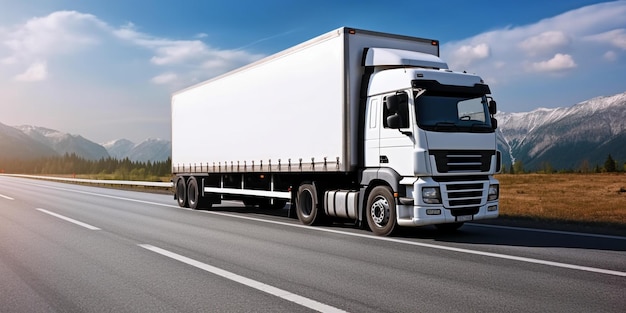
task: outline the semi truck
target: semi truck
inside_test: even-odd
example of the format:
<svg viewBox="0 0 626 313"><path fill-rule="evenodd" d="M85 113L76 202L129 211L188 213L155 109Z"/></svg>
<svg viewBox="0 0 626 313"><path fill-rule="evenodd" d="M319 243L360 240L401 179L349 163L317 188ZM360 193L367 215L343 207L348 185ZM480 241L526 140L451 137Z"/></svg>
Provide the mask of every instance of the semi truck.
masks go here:
<svg viewBox="0 0 626 313"><path fill-rule="evenodd" d="M434 225L443 230L455 230L468 221L495 218L499 215L499 182L493 176L500 171L501 157L496 146L497 109L488 85L477 75L449 70L446 62L439 57L439 42L435 40L342 27L222 75L174 93L171 101L172 125L172 178L175 199L180 206L195 209L208 209L224 200L241 200L246 206L285 207L305 225L321 224L336 221L370 229L375 235L388 236L400 227Z"/></svg>

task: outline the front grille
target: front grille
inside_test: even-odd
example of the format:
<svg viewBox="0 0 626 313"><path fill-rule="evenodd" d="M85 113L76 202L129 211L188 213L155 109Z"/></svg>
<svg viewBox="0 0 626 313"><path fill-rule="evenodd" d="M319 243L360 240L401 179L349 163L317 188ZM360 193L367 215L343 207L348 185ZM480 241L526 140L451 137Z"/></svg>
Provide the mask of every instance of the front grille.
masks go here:
<svg viewBox="0 0 626 313"><path fill-rule="evenodd" d="M491 157L495 154L495 150L430 150L430 155L434 156L436 164L437 170L440 173L457 173L480 172L488 172L491 164Z"/></svg>
<svg viewBox="0 0 626 313"><path fill-rule="evenodd" d="M486 202L484 195L485 185L489 182L480 182L478 183L474 182L470 183L460 182L456 183L454 182L442 183L442 194L445 207L451 209L463 209L482 205L484 199ZM459 215L465 215L464 213Z"/></svg>

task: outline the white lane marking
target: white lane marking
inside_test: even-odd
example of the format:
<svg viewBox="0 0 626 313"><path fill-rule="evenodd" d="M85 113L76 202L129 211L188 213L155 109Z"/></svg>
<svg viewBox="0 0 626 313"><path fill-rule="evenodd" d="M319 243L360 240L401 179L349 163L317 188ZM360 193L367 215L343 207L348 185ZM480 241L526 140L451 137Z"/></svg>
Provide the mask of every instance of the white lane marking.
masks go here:
<svg viewBox="0 0 626 313"><path fill-rule="evenodd" d="M495 258L512 260L543 265L584 271L626 277L626 272L617 271L570 264L543 260L531 258L521 257L503 254L486 252L474 250L437 245L410 241L400 239L347 232L343 231L309 226L261 219L249 217L228 214L226 213L206 211L198 211L200 212L231 217L281 225L301 228L305 228L311 230L320 231L356 237L366 238L383 241L436 249L476 255L486 256Z"/></svg>
<svg viewBox="0 0 626 313"><path fill-rule="evenodd" d="M3 198L9 200L14 200L14 198L11 198L11 197L0 194L0 198Z"/></svg>
<svg viewBox="0 0 626 313"><path fill-rule="evenodd" d="M91 230L100 230L100 228L78 221L62 215L43 209L39 208L35 209L37 210L44 213L58 218L69 222Z"/></svg>
<svg viewBox="0 0 626 313"><path fill-rule="evenodd" d="M469 223L465 225L479 227L505 229L521 231L533 232L548 233L564 235L576 236L593 237L607 239L626 240L626 237L618 236L607 235L587 233L582 233L566 231L551 230L543 229L536 229L530 228L509 226L495 225L485 224Z"/></svg>
<svg viewBox="0 0 626 313"><path fill-rule="evenodd" d="M410 245L450 251L469 254L486 256L490 257L551 266L605 274L617 276L626 277L626 272L617 271L570 264L516 256L458 248L416 242L386 237L382 237L342 231L289 223L262 219L219 212L211 211L198 211L185 208L181 208L178 206L140 200L81 191L64 188L33 184L33 185L52 189L56 189L121 200L181 209L202 213L218 215L260 222L293 227L303 228L316 231L320 231L339 234L348 236L359 237L392 242Z"/></svg>
<svg viewBox="0 0 626 313"><path fill-rule="evenodd" d="M340 309L290 292L255 280L250 279L245 277L195 260L148 244L139 244L140 247L181 262L195 267L230 280L247 286L269 294L320 312L347 312Z"/></svg>

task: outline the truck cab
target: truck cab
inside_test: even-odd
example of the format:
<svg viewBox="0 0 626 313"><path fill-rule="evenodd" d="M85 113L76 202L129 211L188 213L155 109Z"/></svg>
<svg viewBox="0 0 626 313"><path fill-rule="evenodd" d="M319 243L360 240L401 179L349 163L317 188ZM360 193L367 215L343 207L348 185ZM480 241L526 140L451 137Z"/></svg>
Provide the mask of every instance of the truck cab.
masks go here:
<svg viewBox="0 0 626 313"><path fill-rule="evenodd" d="M392 49L374 48L366 51L366 66L374 67L368 83L364 129L365 170L364 175L369 186L376 177L386 180L398 196L395 205L379 196L379 202L368 203L366 208L369 226L375 233L384 234L395 226L394 219L401 226L417 226L434 224L443 229L456 229L465 222L477 219L494 218L498 216L499 183L492 175L500 171L500 156L496 148L496 103L490 96L490 89L479 76L450 71L445 62L433 55ZM395 212L390 211L395 206Z"/></svg>

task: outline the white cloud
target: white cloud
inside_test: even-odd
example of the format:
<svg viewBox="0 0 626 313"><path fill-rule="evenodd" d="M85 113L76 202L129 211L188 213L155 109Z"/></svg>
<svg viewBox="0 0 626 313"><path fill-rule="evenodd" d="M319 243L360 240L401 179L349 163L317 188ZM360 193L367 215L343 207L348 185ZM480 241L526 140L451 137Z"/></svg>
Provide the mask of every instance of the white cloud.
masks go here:
<svg viewBox="0 0 626 313"><path fill-rule="evenodd" d="M522 41L519 45L528 55L532 56L557 49L566 46L570 43L570 39L568 37L564 32L560 31L547 31L538 35L530 37Z"/></svg>
<svg viewBox="0 0 626 313"><path fill-rule="evenodd" d="M45 80L47 77L47 64L44 62L36 62L28 67L26 71L14 77L16 81L29 82L33 82Z"/></svg>
<svg viewBox="0 0 626 313"><path fill-rule="evenodd" d="M29 81L26 77L36 77L35 72L39 71L39 78L44 79L49 76L45 64L51 64L64 57L66 62L71 62L68 56L76 60L90 58L89 49L97 46L101 57L109 58L97 60L98 65L104 67L107 62L115 66L120 62L131 62L130 59L148 51L149 55L145 59L145 72L150 73L150 66L167 71L167 73L150 78L147 73L146 80L159 84L169 84L179 86L184 86L198 79L203 80L259 59L264 56L250 53L244 50L227 50L213 48L199 39L208 37L204 33L196 35L193 40L178 40L159 37L137 31L131 22L118 28L112 27L95 16L74 11L57 11L46 16L32 18L26 22L0 32L0 44L7 48L9 55L0 55L0 66L7 66L2 72L14 71L14 76L19 73L20 81ZM122 60L114 57L120 55L128 56ZM35 62L44 62L40 65L32 67Z"/></svg>
<svg viewBox="0 0 626 313"><path fill-rule="evenodd" d="M170 41L164 43L158 47L155 48L156 55L150 61L157 65L162 65L179 64L189 60L198 59L206 56L210 54L205 44L199 41Z"/></svg>
<svg viewBox="0 0 626 313"><path fill-rule="evenodd" d="M574 61L571 55L557 53L552 59L544 61L532 63L528 69L529 70L535 72L558 72L574 68L578 65Z"/></svg>
<svg viewBox="0 0 626 313"><path fill-rule="evenodd" d="M7 48L9 55L1 58L0 64L8 66L20 74L14 77L16 81L28 82L45 80L48 76L48 69L47 65L54 57L76 55L88 48L100 44L103 31L106 31L106 24L98 20L95 16L72 11L58 11L43 17L32 18L23 24L6 29L0 35L0 43Z"/></svg>
<svg viewBox="0 0 626 313"><path fill-rule="evenodd" d="M604 43L609 44L617 48L624 50L626 50L626 29L622 28L620 29L616 29L612 30L602 33L589 36L586 37L587 40L598 43Z"/></svg>
<svg viewBox="0 0 626 313"><path fill-rule="evenodd" d="M454 62L460 65L469 65L478 60L487 59L490 55L490 49L488 44L484 43L480 43L475 45L462 45L452 52L452 57L454 58Z"/></svg>
<svg viewBox="0 0 626 313"><path fill-rule="evenodd" d="M222 74L227 71L257 60L265 55L253 54L243 50L224 50L216 49L206 44L202 41L198 39L194 40L175 40L155 37L135 30L134 25L129 24L114 31L115 35L120 38L136 45L152 51L153 55L150 59L151 63L162 68L167 68L172 72L178 73L176 80L169 80L168 83L173 83L178 80L184 80L188 83L192 83ZM209 36L205 34L200 34L195 38L203 38ZM152 82L156 82L153 78Z"/></svg>
<svg viewBox="0 0 626 313"><path fill-rule="evenodd" d="M168 84L173 82L177 80L178 79L178 75L174 73L170 72L166 73L164 73L160 75L156 76L151 79L152 82L156 84Z"/></svg>
<svg viewBox="0 0 626 313"><path fill-rule="evenodd" d="M180 64L194 60L202 59L207 53L208 47L202 42L198 40L174 40L156 37L148 34L142 33L136 30L133 24L129 24L113 31L114 35L123 40L131 43L135 45L149 50L154 53L150 60L151 63L159 66Z"/></svg>
<svg viewBox="0 0 626 313"><path fill-rule="evenodd" d="M499 84L510 85L522 81L531 81L537 78L538 73L555 72L565 75L571 75L577 71L570 71L577 68L598 68L598 63L603 57L616 59L622 51L626 49L626 1L616 1L597 4L570 11L554 17L541 20L536 23L514 27L507 27L490 31L459 41L444 43L441 48L442 58L448 62L451 69L471 72L490 77ZM620 52L615 52L607 54L605 53L619 47Z"/></svg>
<svg viewBox="0 0 626 313"><path fill-rule="evenodd" d="M3 43L13 52L13 56L21 56L30 57L34 56L41 57L58 54L70 54L78 51L87 46L92 46L99 43L99 36L93 32L106 28L106 24L98 20L95 16L72 11L59 11L44 17L38 17L28 20L25 24L17 26L7 33L5 38L2 38Z"/></svg>

